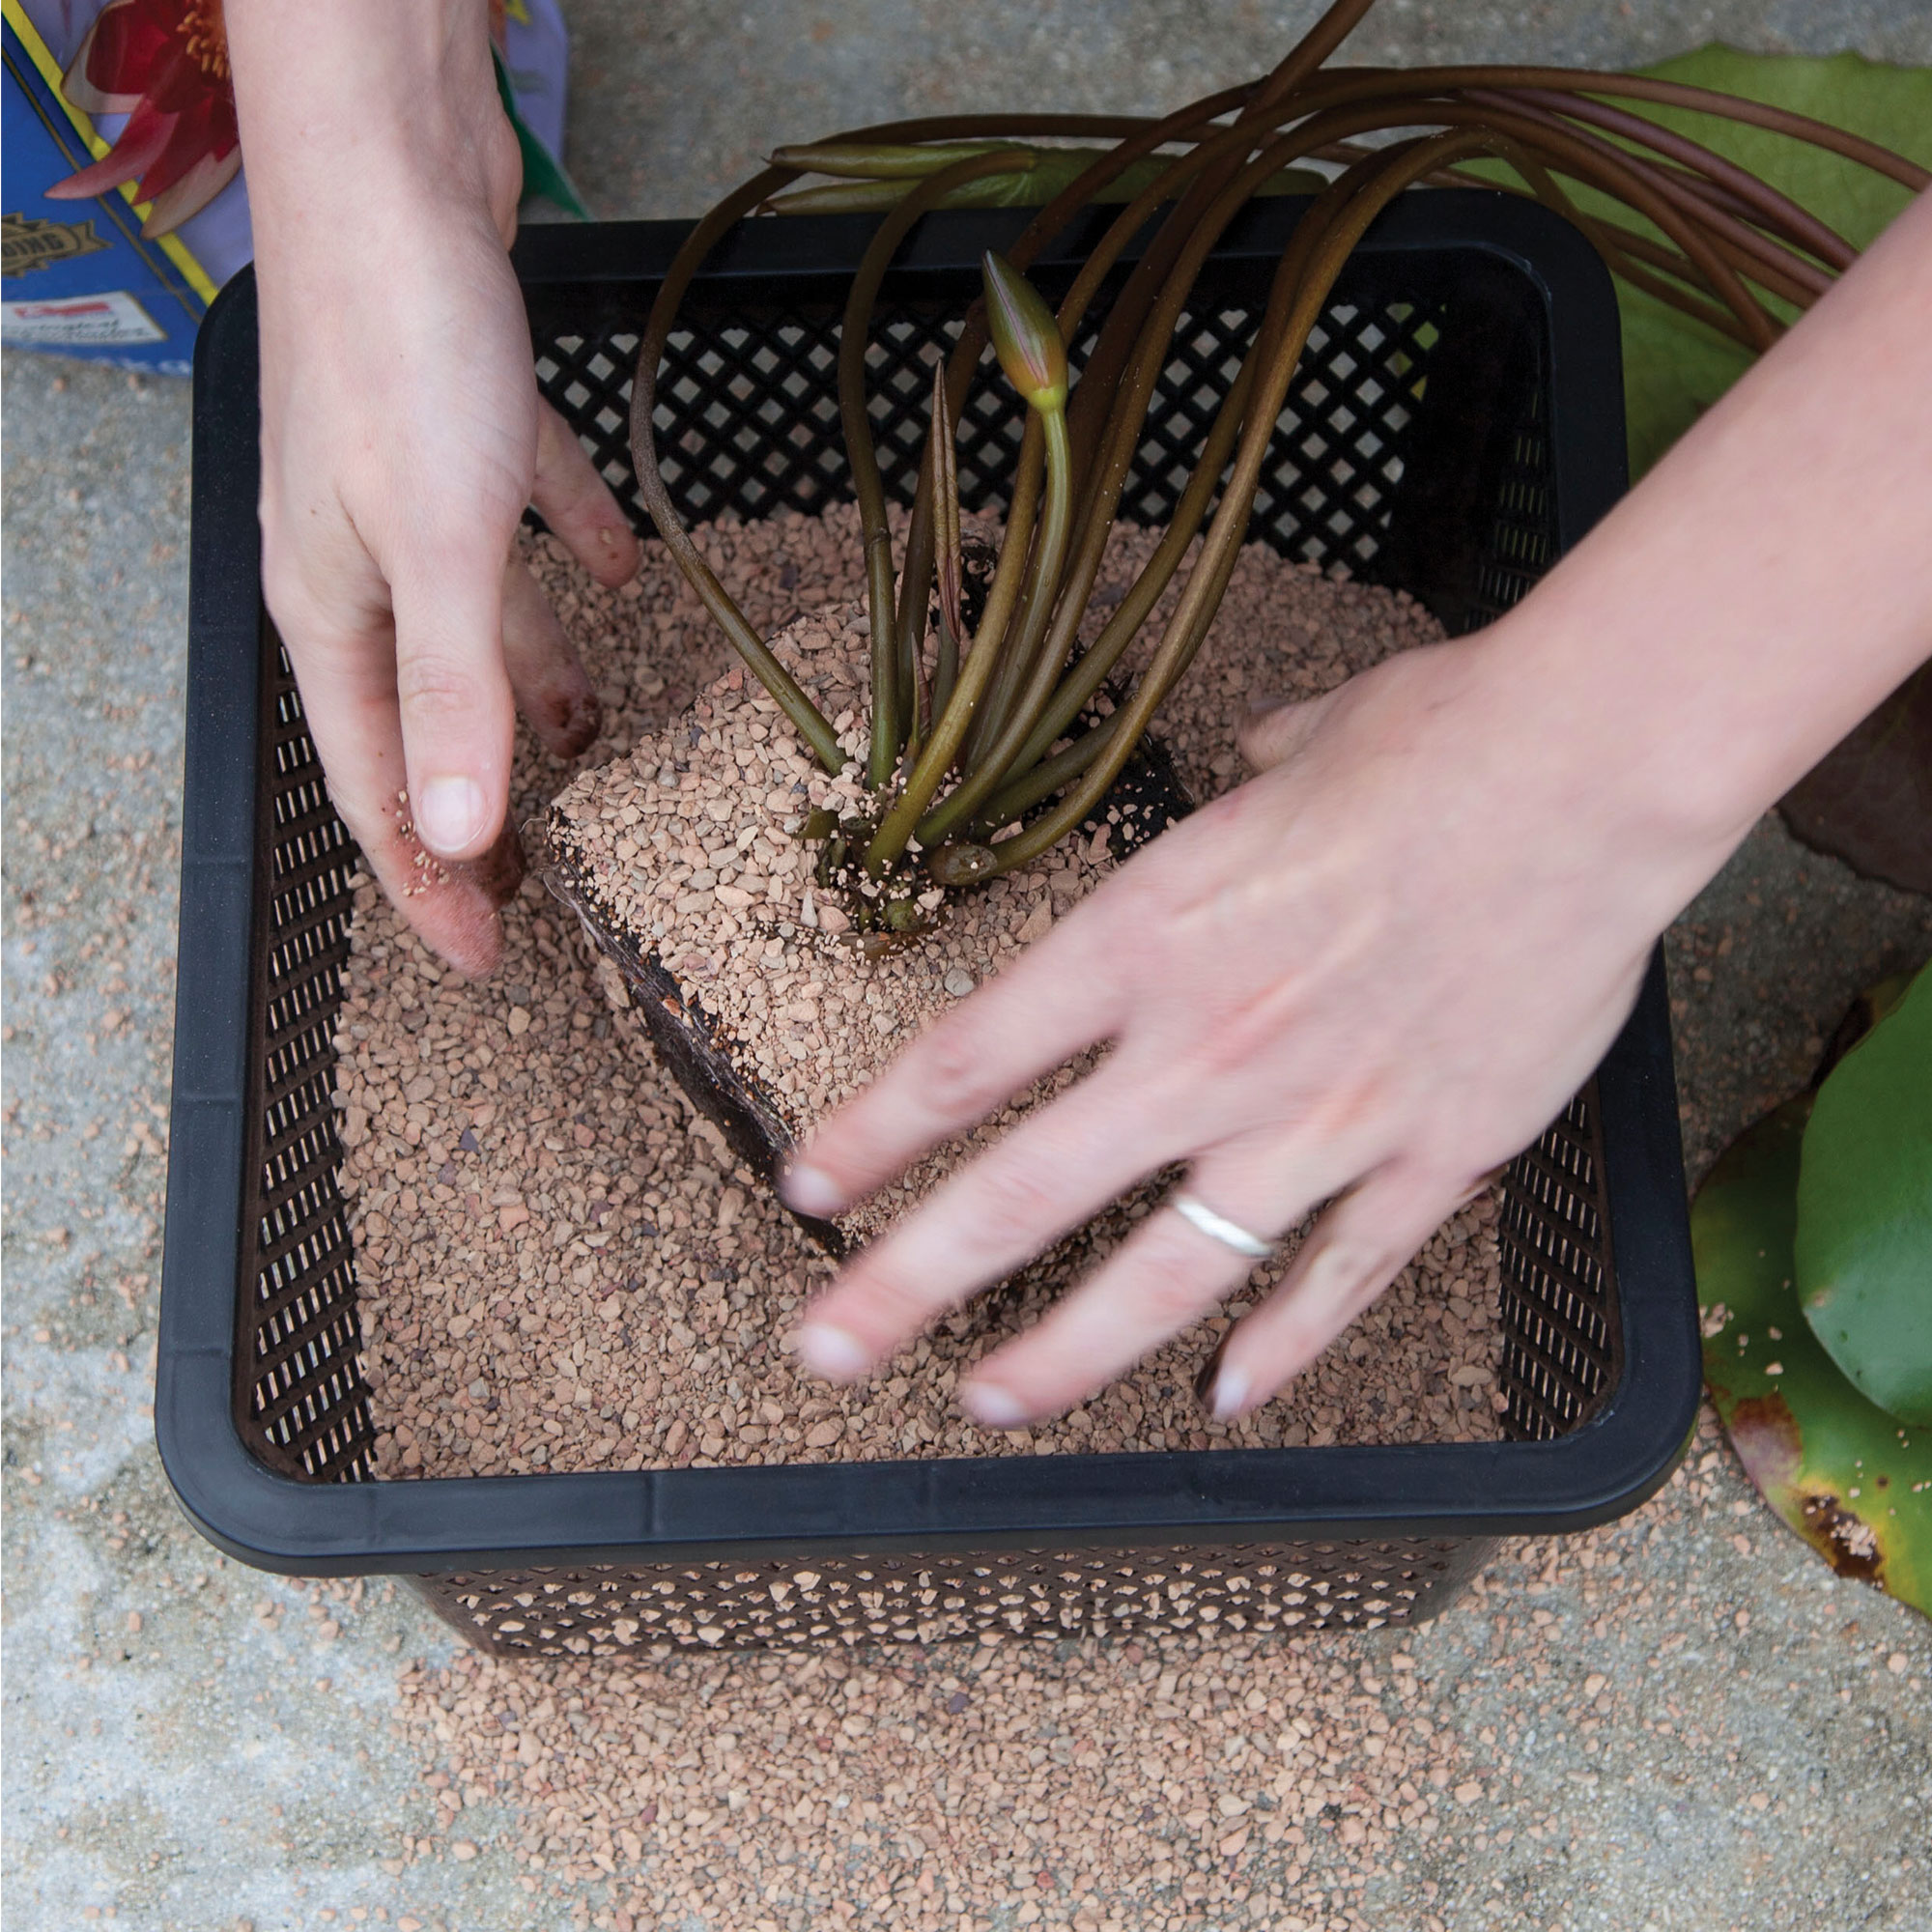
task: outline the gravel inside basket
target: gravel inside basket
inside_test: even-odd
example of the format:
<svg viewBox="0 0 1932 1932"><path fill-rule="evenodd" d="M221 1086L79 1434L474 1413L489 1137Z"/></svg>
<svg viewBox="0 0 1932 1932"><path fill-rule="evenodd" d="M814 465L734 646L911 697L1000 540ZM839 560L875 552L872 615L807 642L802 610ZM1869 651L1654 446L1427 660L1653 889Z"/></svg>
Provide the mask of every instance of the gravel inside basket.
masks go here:
<svg viewBox="0 0 1932 1932"><path fill-rule="evenodd" d="M855 860L828 884L834 851L806 836L813 823L863 826L872 814L862 781L867 622L856 601L804 614L768 640L775 655L838 729L854 763L835 778L816 765L764 688L736 665L627 755L582 775L556 798L537 838L545 882L574 910L623 983L608 989L638 1016L679 1084L758 1179L774 1183L791 1151L846 1098L881 1074L906 1042L1041 938L1125 858L1191 809L1159 747L1110 797L1091 828L1031 870L951 892L918 875L867 890ZM1092 1053L1047 1079L831 1224L800 1218L812 1237L834 1254L870 1239L1040 1101L1090 1068ZM1090 1255L1097 1231L1080 1230L1026 1271L1051 1287ZM1128 1203L1097 1234L1110 1244L1126 1232ZM897 934L878 922L893 899L912 928Z"/></svg>
<svg viewBox="0 0 1932 1932"><path fill-rule="evenodd" d="M491 983L471 986L439 967L366 882L359 890L339 1035L338 1089L380 1470L443 1474L1027 1453L1492 1438L1498 1327L1494 1202L1479 1198L1443 1228L1378 1306L1282 1397L1231 1427L1210 1422L1193 1400L1193 1378L1227 1325L1283 1265L1259 1269L1247 1292L1069 1415L1030 1431L986 1433L959 1414L952 1391L975 1359L1035 1318L1064 1279L1040 1270L953 1315L867 1384L838 1391L797 1370L782 1338L832 1268L659 1064L634 1014L611 1007L619 977L534 878L504 913L504 966ZM1259 544L1245 552L1194 675L1163 714L1163 733L1188 791L1207 799L1238 780L1233 724L1258 696L1312 696L1386 654L1440 636L1431 617L1407 599L1292 564ZM581 648L605 705L605 732L583 763L604 766L666 726L728 671L725 649L667 556L651 546L640 582L613 594L596 586L547 539L533 539L529 558ZM804 612L846 605L863 587L855 514L838 509L699 531L708 559L768 634ZM1058 854L1014 894L1015 931L1072 903L1087 847ZM534 817L571 777L525 734L519 744L513 804ZM1155 537L1123 528L1109 554L1096 603L1118 598ZM1090 1238L1083 1259L1119 1237L1119 1227Z"/></svg>

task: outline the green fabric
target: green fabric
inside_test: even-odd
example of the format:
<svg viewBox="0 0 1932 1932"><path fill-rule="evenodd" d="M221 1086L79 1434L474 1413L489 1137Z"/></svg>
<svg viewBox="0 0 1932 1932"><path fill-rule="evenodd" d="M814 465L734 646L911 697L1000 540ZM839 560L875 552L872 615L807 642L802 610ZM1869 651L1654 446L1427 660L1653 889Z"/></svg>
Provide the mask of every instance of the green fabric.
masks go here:
<svg viewBox="0 0 1932 1932"><path fill-rule="evenodd" d="M502 56L493 48L493 58L500 100L519 143L524 174L523 195L540 195L577 219L588 220L591 213L563 167L526 125L518 109Z"/></svg>

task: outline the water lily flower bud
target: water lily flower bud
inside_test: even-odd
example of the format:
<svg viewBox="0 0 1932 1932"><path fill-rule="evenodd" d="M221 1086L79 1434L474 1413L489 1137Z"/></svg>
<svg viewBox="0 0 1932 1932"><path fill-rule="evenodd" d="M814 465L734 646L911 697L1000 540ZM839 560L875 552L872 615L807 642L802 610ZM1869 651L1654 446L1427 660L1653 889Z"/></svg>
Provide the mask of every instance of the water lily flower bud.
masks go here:
<svg viewBox="0 0 1932 1932"><path fill-rule="evenodd" d="M1054 314L1038 293L1002 255L988 250L982 260L987 319L993 344L1004 372L1031 408L1044 414L1058 413L1067 398L1068 377L1065 351Z"/></svg>
<svg viewBox="0 0 1932 1932"><path fill-rule="evenodd" d="M871 181L917 180L983 155L1002 152L1009 145L991 142L905 144L822 142L780 147L770 155L770 164L844 179Z"/></svg>

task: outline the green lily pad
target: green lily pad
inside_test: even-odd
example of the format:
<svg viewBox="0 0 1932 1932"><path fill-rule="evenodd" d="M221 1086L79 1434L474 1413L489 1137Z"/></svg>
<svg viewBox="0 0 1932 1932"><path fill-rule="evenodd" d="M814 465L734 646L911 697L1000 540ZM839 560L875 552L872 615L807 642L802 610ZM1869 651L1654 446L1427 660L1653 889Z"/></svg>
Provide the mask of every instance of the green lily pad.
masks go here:
<svg viewBox="0 0 1932 1932"><path fill-rule="evenodd" d="M1843 1576L1864 1579L1932 1616L1932 1432L1906 1425L1866 1399L1843 1375L1807 1326L1796 1293L1793 1254L1801 1148L1813 1100L1808 1094L1782 1105L1751 1127L1721 1156L1699 1190L1691 1211L1691 1235L1704 1329L1704 1370L1715 1406L1750 1478L1775 1512Z"/></svg>
<svg viewBox="0 0 1932 1932"><path fill-rule="evenodd" d="M1846 1376L1871 1400L1901 1420L1932 1429L1932 968L1926 969L1893 1009L1837 1064L1819 1090L1804 1137L1796 1198L1795 1281L1804 1316L1816 1337Z"/></svg>

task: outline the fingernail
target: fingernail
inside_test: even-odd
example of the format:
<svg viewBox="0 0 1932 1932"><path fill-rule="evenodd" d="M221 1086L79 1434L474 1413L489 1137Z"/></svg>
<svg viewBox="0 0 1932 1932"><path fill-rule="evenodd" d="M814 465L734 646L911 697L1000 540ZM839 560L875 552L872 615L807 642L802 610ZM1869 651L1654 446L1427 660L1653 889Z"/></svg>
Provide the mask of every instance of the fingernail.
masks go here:
<svg viewBox="0 0 1932 1932"><path fill-rule="evenodd" d="M802 1361L814 1372L830 1379L847 1382L861 1376L870 1367L870 1355L854 1336L843 1330L825 1322L808 1321L795 1330L791 1338L791 1346Z"/></svg>
<svg viewBox="0 0 1932 1932"><path fill-rule="evenodd" d="M805 1164L796 1164L785 1171L781 1182L781 1193L786 1204L799 1212L820 1218L828 1218L840 1211L845 1205L843 1194L830 1176L820 1169Z"/></svg>
<svg viewBox="0 0 1932 1932"><path fill-rule="evenodd" d="M1215 1376L1211 1396L1211 1413L1216 1420L1230 1421L1241 1414L1247 1404L1250 1388L1249 1378L1238 1369L1230 1369L1224 1365Z"/></svg>
<svg viewBox="0 0 1932 1932"><path fill-rule="evenodd" d="M994 1384L976 1382L967 1384L961 1389L959 1399L962 1406L971 1417L986 1428L1009 1429L1021 1426L1029 1419L1026 1408L1010 1391Z"/></svg>
<svg viewBox="0 0 1932 1932"><path fill-rule="evenodd" d="M441 776L428 780L414 795L415 827L423 842L435 851L455 852L469 844L482 829L486 809L482 787L468 776Z"/></svg>

